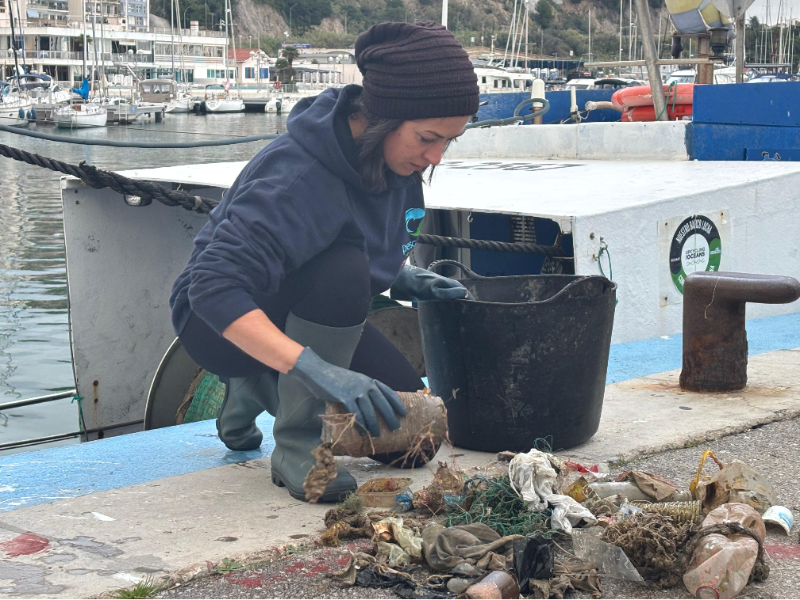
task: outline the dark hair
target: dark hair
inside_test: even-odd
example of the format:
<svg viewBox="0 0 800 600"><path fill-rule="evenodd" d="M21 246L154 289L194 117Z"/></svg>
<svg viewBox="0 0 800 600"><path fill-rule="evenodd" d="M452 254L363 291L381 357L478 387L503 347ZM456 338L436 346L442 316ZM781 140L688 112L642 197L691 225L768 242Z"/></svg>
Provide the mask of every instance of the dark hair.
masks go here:
<svg viewBox="0 0 800 600"><path fill-rule="evenodd" d="M348 117L358 113L366 119L367 126L355 142L359 152L360 171L363 187L371 193L381 193L387 189L386 176L386 167L383 151L383 143L386 137L399 128L404 120L379 117L372 114L365 106L360 95L351 100L348 106Z"/></svg>

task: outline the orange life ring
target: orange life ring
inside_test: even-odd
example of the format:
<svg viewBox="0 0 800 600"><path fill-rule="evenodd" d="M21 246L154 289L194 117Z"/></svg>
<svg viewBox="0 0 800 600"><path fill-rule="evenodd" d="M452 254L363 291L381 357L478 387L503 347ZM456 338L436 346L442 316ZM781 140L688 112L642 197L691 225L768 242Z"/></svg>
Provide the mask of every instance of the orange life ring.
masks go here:
<svg viewBox="0 0 800 600"><path fill-rule="evenodd" d="M281 82L278 80L276 80L273 85L274 88L276 89L280 89L281 87Z"/></svg>
<svg viewBox="0 0 800 600"><path fill-rule="evenodd" d="M624 122L651 122L656 121L656 115L654 107L650 106L627 107L622 114L620 120ZM692 115L693 104L677 104L673 107L671 100L667 105L666 109L668 121L679 120Z"/></svg>
<svg viewBox="0 0 800 600"><path fill-rule="evenodd" d="M635 86L619 89L612 96L611 101L618 109L622 110L634 107L638 107L653 106L652 94L650 86ZM663 88L666 100L668 105L691 105L693 102L693 92L694 84L685 83L674 85L670 90L670 86L664 85Z"/></svg>

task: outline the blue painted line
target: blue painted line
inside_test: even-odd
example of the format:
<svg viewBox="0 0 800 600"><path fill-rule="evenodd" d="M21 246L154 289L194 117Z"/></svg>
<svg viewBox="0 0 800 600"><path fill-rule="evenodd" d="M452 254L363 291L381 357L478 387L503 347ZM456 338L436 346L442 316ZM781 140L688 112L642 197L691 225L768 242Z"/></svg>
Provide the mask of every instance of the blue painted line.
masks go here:
<svg viewBox="0 0 800 600"><path fill-rule="evenodd" d="M217 438L215 420L211 420L108 438L91 442L10 455L0 458L0 512L96 493L192 472L270 456L275 444L271 436L274 418L264 412L257 420L258 427L264 432L264 440L259 450L243 452L229 451Z"/></svg>
<svg viewBox="0 0 800 600"><path fill-rule="evenodd" d="M0 457L0 512L96 493L197 471L270 456L275 443L271 435L274 418L264 413L256 422L264 434L263 446L256 451L236 452L227 450L217 437L214 420L137 433L76 445L58 447ZM680 368L682 336L676 335L627 343L616 344L611 347L607 379L609 384ZM748 321L749 355L800 347L800 313Z"/></svg>

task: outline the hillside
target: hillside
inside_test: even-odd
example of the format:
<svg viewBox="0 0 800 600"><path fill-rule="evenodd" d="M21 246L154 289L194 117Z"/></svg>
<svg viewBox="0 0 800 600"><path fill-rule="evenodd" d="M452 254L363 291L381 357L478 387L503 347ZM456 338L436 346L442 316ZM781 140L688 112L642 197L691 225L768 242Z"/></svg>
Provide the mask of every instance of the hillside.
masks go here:
<svg viewBox="0 0 800 600"><path fill-rule="evenodd" d="M256 39L267 53L275 56L281 41L306 42L318 47L347 47L353 44L357 34L374 24L385 21L440 21L442 0L233 0L234 30L239 44L256 46ZM532 54L563 57L585 58L588 52L589 12L592 14L592 51L595 59L617 58L619 46L619 0L538 0L530 14L528 50ZM496 36L495 49L505 50L515 0L449 0L449 27L465 46L490 46L492 34ZM202 26L217 28L222 12L222 0L185 0L178 9L187 14L187 20L198 20ZM169 18L170 0L151 0L151 10L158 16ZM658 31L662 0L650 0L654 30ZM628 5L624 2L625 35L622 42L624 58L627 58L628 41L627 37Z"/></svg>

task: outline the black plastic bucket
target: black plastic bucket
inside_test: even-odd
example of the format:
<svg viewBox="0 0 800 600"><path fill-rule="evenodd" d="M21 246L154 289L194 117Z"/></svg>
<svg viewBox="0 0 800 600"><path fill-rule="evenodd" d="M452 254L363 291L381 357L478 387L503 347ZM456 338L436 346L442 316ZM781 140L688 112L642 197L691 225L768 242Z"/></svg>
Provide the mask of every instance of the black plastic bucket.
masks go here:
<svg viewBox="0 0 800 600"><path fill-rule="evenodd" d="M453 261L441 261L433 264L457 264L471 278L461 281L474 296L475 301L463 300L419 302L419 314L426 368L432 392L444 399L448 410L449 430L451 441L460 447L490 452L530 450L542 438L551 443L553 450L569 448L586 441L597 431L601 415L616 299L616 284L604 277L568 275L533 275L484 278Z"/></svg>

